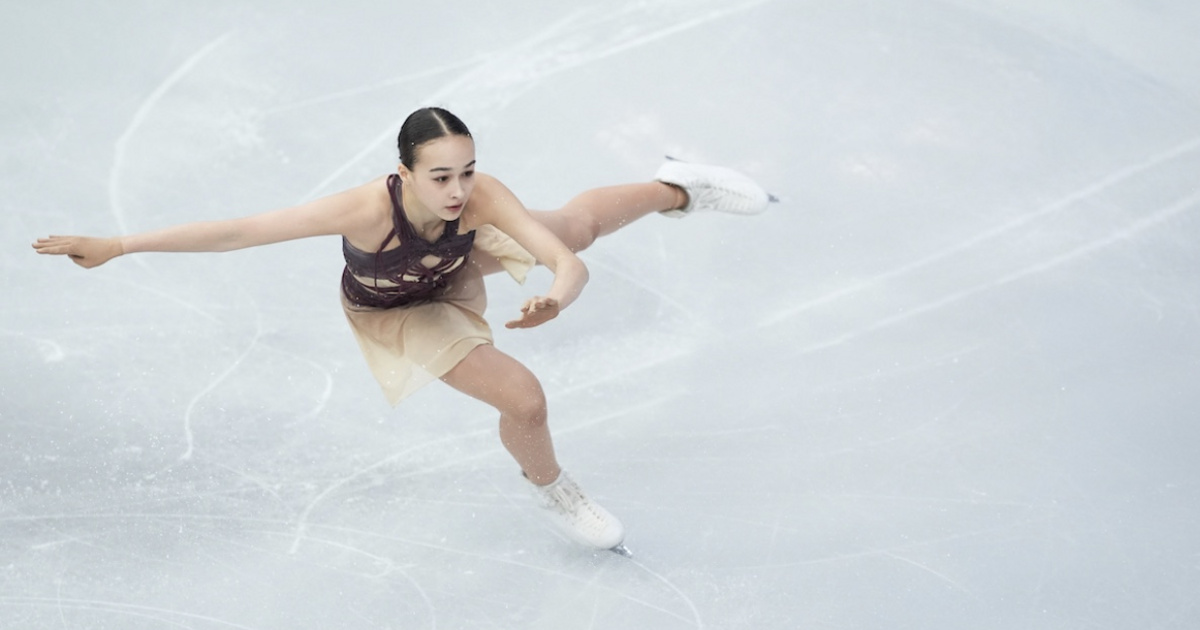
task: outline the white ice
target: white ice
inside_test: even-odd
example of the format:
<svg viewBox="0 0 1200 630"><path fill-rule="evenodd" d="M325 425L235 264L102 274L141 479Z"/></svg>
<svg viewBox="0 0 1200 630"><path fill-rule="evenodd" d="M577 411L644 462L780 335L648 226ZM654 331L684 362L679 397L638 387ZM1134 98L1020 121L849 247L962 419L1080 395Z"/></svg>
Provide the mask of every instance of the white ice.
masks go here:
<svg viewBox="0 0 1200 630"><path fill-rule="evenodd" d="M1200 5L1184 0L618 0L614 2L7 2L0 25L0 203L0 629L656 628L1186 629L1200 627L1200 83ZM448 106L473 127L482 169L502 178L532 208L551 208L590 186L649 179L664 154L739 167L782 199L763 217L647 218L584 252L593 279L580 302L543 329L497 332L497 344L530 365L546 385L560 458L585 487L626 522L633 560L568 544L544 526L497 436L493 412L437 383L391 410L366 369L337 305L340 241L323 238L225 254L135 255L88 272L28 246L44 234L117 234L288 206L392 171L398 123L416 106ZM549 281L542 271L525 288L498 277L490 281L491 317L501 321Z"/></svg>

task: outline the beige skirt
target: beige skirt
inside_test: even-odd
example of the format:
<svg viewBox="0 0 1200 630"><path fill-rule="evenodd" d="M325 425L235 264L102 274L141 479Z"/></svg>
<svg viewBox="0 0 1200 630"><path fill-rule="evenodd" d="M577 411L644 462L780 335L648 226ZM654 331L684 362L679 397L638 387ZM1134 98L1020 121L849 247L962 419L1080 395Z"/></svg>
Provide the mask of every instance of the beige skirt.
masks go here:
<svg viewBox="0 0 1200 630"><path fill-rule="evenodd" d="M434 301L401 308L381 309L353 305L342 295L342 306L363 355L389 402L393 406L423 386L447 373L476 347L493 341L491 329L483 317L487 302L482 270L497 261L516 281L523 283L529 270L536 262L533 256L510 237L491 225L477 227L470 263L456 275L444 293Z"/></svg>

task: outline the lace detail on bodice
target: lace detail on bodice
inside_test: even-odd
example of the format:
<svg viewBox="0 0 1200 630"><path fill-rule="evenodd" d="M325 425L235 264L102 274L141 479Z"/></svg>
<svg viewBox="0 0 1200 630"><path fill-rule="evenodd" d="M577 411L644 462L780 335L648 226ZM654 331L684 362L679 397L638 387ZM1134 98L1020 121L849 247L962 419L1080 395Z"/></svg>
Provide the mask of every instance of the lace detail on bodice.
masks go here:
<svg viewBox="0 0 1200 630"><path fill-rule="evenodd" d="M390 308L406 306L436 298L448 285L454 275L466 265L474 240L475 230L458 235L459 219L446 222L441 236L432 243L421 238L405 214L401 199L401 184L398 175L392 174L387 181L393 208L393 228L374 253L359 250L343 238L343 253L346 263L342 279L342 289L348 299L357 306L381 308ZM391 249L384 249L398 237L399 245Z"/></svg>

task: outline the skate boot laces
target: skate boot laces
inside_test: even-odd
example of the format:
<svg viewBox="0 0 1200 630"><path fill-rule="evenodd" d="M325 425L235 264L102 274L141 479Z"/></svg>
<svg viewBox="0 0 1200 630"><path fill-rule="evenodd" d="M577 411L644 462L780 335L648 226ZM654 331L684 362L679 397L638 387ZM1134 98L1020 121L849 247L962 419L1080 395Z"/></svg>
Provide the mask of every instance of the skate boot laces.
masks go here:
<svg viewBox="0 0 1200 630"><path fill-rule="evenodd" d="M618 519L601 506L587 497L578 484L563 471L557 480L546 486L534 486L534 491L541 505L557 528L570 538L580 543L599 548L610 549L621 544L624 537L624 527Z"/></svg>

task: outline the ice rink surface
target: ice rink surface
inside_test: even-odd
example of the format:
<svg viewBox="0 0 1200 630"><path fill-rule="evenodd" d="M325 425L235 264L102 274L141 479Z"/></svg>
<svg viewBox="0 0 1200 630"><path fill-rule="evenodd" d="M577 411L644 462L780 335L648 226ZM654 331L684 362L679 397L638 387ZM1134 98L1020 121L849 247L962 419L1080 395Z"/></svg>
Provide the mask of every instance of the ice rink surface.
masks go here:
<svg viewBox="0 0 1200 630"><path fill-rule="evenodd" d="M1185 0L704 1L318 2L9 2L0 29L3 50L0 359L0 629L655 628L1186 629L1200 627L1200 69L1200 9ZM436 383L392 410L367 370L337 304L341 243L329 237L225 254L135 255L89 272L30 250L43 234L113 235L294 205L392 171L398 124L416 106L446 105L473 127L480 163L534 208L553 208L590 186L650 179L664 154L739 167L782 199L764 216L648 217L583 253L593 278L583 298L555 322L533 331L497 331L497 345L529 364L545 383L560 458L591 493L625 521L634 560L572 546L546 528L497 436L493 411ZM489 280L491 318L501 322L550 279L542 270L524 288L500 276Z"/></svg>

